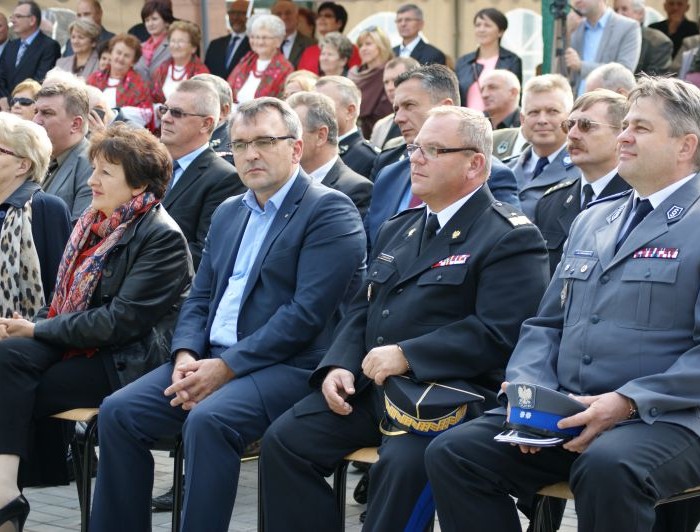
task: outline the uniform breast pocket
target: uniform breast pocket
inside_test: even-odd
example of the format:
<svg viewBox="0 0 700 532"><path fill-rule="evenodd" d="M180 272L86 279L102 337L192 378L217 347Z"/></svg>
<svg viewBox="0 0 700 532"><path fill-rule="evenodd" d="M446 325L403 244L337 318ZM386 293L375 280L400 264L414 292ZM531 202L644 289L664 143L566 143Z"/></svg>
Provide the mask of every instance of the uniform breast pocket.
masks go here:
<svg viewBox="0 0 700 532"><path fill-rule="evenodd" d="M566 256L561 262L559 274L559 278L562 283L561 300L564 307L564 325L568 326L576 324L579 320L582 314L582 310L586 304L587 296L587 286L591 275L598 263L598 259L594 257L588 258Z"/></svg>
<svg viewBox="0 0 700 532"><path fill-rule="evenodd" d="M389 262L378 260L371 263L369 269L368 267L367 283L373 284L384 285L397 271L395 264L393 262Z"/></svg>
<svg viewBox="0 0 700 532"><path fill-rule="evenodd" d="M433 268L422 274L418 279L417 285L422 286L439 285L450 286L461 285L465 280L468 269L466 265L460 266L452 266Z"/></svg>
<svg viewBox="0 0 700 532"><path fill-rule="evenodd" d="M620 326L631 328L660 330L672 328L674 322L676 303L676 283L680 261L674 260L648 259L633 259L626 264L622 272L620 289L617 299L618 312L616 312L616 319Z"/></svg>

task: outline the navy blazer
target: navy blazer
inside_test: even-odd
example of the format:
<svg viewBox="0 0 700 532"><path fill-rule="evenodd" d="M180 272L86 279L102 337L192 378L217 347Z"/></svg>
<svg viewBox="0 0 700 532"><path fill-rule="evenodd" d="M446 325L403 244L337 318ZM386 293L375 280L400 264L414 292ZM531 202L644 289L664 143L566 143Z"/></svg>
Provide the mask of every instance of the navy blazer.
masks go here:
<svg viewBox="0 0 700 532"><path fill-rule="evenodd" d="M46 73L54 67L56 62L61 55L59 43L40 32L26 50L18 66L14 67L21 42L19 38L8 42L0 58L0 96L9 98L16 85L28 78L34 79L40 83L44 80Z"/></svg>
<svg viewBox="0 0 700 532"><path fill-rule="evenodd" d="M455 70L459 81L459 88L463 106L467 106L466 95L471 85L477 80L483 69L483 66L477 63L479 49L461 56L457 61ZM500 46L499 51L499 56L495 68L508 70L514 73L522 84L522 61L518 55Z"/></svg>
<svg viewBox="0 0 700 532"><path fill-rule="evenodd" d="M309 177L301 171L277 213L257 255L241 298L237 332L238 342L231 347L212 350L209 342L212 324L221 299L227 287L250 212L239 196L227 200L215 211L191 292L182 309L173 337L172 352L187 348L199 357L220 356L237 376L249 375L258 379L255 372L264 368L277 368L263 373L279 379L276 383L258 383L266 410L273 415L281 413L298 394L298 388L287 390L290 379L305 386L309 375L322 358L330 342L332 333L339 320L338 308L352 283L363 274L366 241L359 214L350 199L342 193L319 184L312 184Z"/></svg>
<svg viewBox="0 0 700 532"><path fill-rule="evenodd" d="M235 66L237 65L241 58L251 50L248 37L244 37L235 52L232 59L231 64L227 68L226 61L227 51L231 36L227 35L211 41L207 49L204 62L209 69L211 74L216 75L226 80Z"/></svg>
<svg viewBox="0 0 700 532"><path fill-rule="evenodd" d="M379 229L384 222L398 213L401 200L410 185L410 158L405 158L386 167L380 171L375 182L372 198L365 222L369 246L374 245ZM518 198L517 184L514 174L509 168L492 156L491 160L492 166L488 182L488 187L495 198L500 201L507 203L519 209L520 205Z"/></svg>
<svg viewBox="0 0 700 532"><path fill-rule="evenodd" d="M446 65L446 58L444 53L434 46L427 43L421 38L412 51L410 56L418 61L421 65L434 64ZM398 57L400 52L400 46L395 46L393 49L394 55Z"/></svg>

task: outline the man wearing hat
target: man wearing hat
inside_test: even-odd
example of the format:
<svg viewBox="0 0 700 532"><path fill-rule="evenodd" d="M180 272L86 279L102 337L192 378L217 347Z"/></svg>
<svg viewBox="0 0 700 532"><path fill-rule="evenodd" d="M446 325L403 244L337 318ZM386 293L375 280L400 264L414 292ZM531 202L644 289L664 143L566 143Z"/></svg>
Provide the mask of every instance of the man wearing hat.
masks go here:
<svg viewBox="0 0 700 532"><path fill-rule="evenodd" d="M485 398L487 409L492 404L522 321L535 312L548 278L547 255L542 237L525 216L495 199L485 184L489 171L491 147L490 123L480 112L456 106L433 107L413 142L409 145L412 191L428 205L406 210L387 221L379 232L369 261L368 278L352 303L324 359L310 379L318 390L297 404L268 429L262 445L261 466L265 529L270 530L341 530L340 513L326 479L349 452L364 446L380 446L380 459L370 470L370 494L365 525L373 530L422 530L433 518L432 499L422 458L431 434L457 422L462 412L456 412L442 424L416 421L416 410L405 404L406 394L395 403L384 400L384 387L405 375L420 383L459 379ZM482 403L470 403L466 416L472 418L483 411ZM387 412L388 417L406 421L399 424L384 424L384 436L379 427Z"/></svg>
<svg viewBox="0 0 700 532"><path fill-rule="evenodd" d="M700 484L700 275L700 236L696 228L700 222L700 149L700 90L673 78L643 78L629 96L630 106L618 138L619 174L633 186L632 191L597 202L581 213L573 223L562 258L536 316L525 323L506 372L506 381L538 385L572 395L586 407L584 411L558 420L557 429L581 428L581 434L552 449L533 445L513 446L493 441L503 431L504 414L485 416L437 437L426 451L426 466L434 494L442 530L499 531L521 530L512 497L526 496L549 484L567 480L575 496L579 530L616 531L687 530L687 523L664 521L675 512L654 511L656 501ZM521 398L508 393L512 423L519 421Z"/></svg>

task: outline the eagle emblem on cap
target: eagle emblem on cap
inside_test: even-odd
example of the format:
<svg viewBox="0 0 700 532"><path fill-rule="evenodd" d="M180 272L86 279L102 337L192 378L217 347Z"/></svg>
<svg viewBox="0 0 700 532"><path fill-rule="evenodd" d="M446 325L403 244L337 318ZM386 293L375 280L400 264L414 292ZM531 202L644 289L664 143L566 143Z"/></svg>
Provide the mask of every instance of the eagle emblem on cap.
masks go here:
<svg viewBox="0 0 700 532"><path fill-rule="evenodd" d="M519 385L517 389L518 397L518 406L521 408L533 408L534 404L533 398L534 396L533 389L529 386L523 385Z"/></svg>

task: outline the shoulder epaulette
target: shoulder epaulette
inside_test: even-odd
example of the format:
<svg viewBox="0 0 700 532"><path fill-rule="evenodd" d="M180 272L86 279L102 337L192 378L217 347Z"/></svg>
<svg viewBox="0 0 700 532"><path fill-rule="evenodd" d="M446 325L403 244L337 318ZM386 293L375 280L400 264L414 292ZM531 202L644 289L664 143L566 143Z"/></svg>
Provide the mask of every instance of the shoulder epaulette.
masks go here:
<svg viewBox="0 0 700 532"><path fill-rule="evenodd" d="M412 214L419 210L423 210L425 208L424 205L420 205L415 207L409 208L407 208L395 214L388 219L388 220L392 220L397 219L403 216L408 214Z"/></svg>
<svg viewBox="0 0 700 532"><path fill-rule="evenodd" d="M593 206L602 203L610 201L619 199L628 195L632 193L633 189L629 189L627 190L597 199L589 203L586 208L589 209Z"/></svg>
<svg viewBox="0 0 700 532"><path fill-rule="evenodd" d="M365 139L362 142L372 150L375 154L379 154L381 151L379 148L374 145L369 141Z"/></svg>
<svg viewBox="0 0 700 532"><path fill-rule="evenodd" d="M511 206L502 202L497 201L492 204L493 209L515 227L523 225L531 225L532 223L526 216Z"/></svg>
<svg viewBox="0 0 700 532"><path fill-rule="evenodd" d="M554 185L548 189L544 192L543 197L557 190L570 186L576 182L576 179L573 179L569 180L565 180Z"/></svg>

